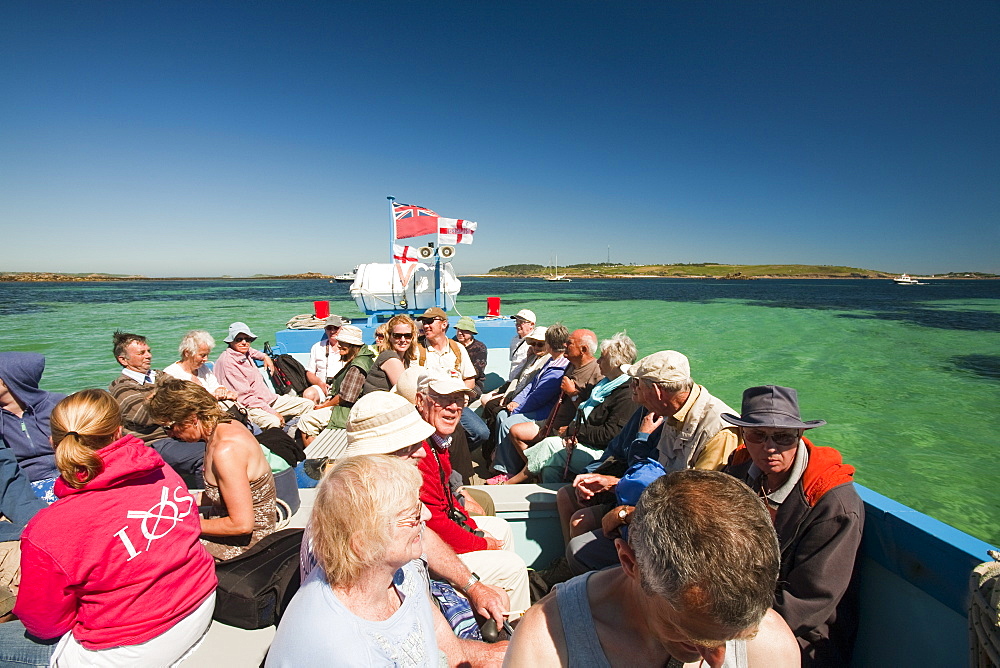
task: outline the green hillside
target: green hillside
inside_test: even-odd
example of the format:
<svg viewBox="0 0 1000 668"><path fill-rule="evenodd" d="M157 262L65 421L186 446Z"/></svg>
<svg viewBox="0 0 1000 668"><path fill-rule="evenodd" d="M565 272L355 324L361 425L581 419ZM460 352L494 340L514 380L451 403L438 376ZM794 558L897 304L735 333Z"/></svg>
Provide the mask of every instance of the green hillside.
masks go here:
<svg viewBox="0 0 1000 668"><path fill-rule="evenodd" d="M625 265L609 263L571 265L560 268L560 272L573 277L637 277L646 276L669 277L701 277L746 279L759 278L802 278L825 277L860 278L886 278L894 275L876 270L842 266L812 265L737 265L712 263L649 265ZM543 276L550 270L540 264L514 264L491 269L489 273L494 275Z"/></svg>

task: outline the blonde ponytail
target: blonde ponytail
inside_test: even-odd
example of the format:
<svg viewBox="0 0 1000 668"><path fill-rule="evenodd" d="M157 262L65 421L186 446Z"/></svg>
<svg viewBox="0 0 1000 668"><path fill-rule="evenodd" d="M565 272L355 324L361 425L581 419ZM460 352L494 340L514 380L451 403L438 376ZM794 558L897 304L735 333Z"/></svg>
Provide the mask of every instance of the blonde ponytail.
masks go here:
<svg viewBox="0 0 1000 668"><path fill-rule="evenodd" d="M103 462L96 452L114 441L122 424L120 406L106 390L90 389L78 392L65 398L54 407L50 419L52 439L55 446L56 465L64 482L75 489L81 488L103 470Z"/></svg>

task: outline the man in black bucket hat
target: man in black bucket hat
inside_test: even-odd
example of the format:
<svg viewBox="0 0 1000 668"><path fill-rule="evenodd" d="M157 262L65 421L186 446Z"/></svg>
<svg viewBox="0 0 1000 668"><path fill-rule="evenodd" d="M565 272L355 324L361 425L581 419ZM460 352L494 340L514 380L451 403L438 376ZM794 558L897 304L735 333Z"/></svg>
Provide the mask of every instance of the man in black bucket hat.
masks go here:
<svg viewBox="0 0 1000 668"><path fill-rule="evenodd" d="M764 500L775 526L781 551L781 568L773 606L793 630L801 649L803 666L839 666L848 665L858 622L855 562L864 523L864 506L853 485L854 467L843 464L840 453L833 448L816 446L803 436L804 431L827 424L822 420L803 421L800 417L796 389L772 385L752 387L744 391L740 416L724 413L722 419L739 427L743 444L734 452L725 471L749 485Z"/></svg>

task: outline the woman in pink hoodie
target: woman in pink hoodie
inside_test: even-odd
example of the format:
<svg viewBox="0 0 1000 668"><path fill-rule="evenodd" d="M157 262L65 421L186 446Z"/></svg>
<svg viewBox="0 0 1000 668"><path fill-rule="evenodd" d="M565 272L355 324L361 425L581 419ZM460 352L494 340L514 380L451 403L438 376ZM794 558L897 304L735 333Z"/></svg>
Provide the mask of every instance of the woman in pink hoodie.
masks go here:
<svg viewBox="0 0 1000 668"><path fill-rule="evenodd" d="M133 436L123 436L118 404L107 391L92 389L73 394L56 405L50 419L59 477L54 486L58 501L32 518L22 536L22 580L14 612L20 621L0 625L0 662L51 653L51 665L120 665L169 666L181 658L206 633L214 607L216 580L213 560L199 542L200 526L198 509L181 478L162 459L158 453ZM61 640L56 643L33 643L32 638Z"/></svg>

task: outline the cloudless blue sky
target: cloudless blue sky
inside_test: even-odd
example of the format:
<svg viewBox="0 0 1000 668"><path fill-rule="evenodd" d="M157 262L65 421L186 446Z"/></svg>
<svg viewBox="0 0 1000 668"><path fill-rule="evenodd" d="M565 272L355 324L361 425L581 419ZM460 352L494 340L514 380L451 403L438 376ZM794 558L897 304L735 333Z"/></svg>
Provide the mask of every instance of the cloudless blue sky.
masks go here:
<svg viewBox="0 0 1000 668"><path fill-rule="evenodd" d="M166 276L347 271L357 263L387 260L388 196L480 223L475 244L460 247L454 263L459 274L517 262L547 263L554 252L562 265L607 259L620 262L818 263L915 273L973 270L1000 272L1000 4L994 1L764 2L160 2L7 0L0 7L0 271L98 271Z"/></svg>

